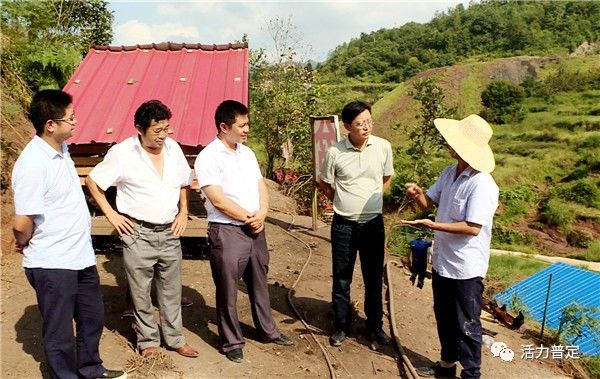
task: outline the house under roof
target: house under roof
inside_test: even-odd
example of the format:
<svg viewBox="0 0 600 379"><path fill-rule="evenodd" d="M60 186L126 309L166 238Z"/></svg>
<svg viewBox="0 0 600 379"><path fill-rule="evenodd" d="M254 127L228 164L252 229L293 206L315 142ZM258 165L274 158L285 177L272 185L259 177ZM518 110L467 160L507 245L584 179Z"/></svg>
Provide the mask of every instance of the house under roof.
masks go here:
<svg viewBox="0 0 600 379"><path fill-rule="evenodd" d="M63 89L73 95L78 124L74 136L67 141L76 150L79 145L102 144L105 150L108 145L120 142L135 133L133 121L135 110L144 102L151 99L157 99L168 105L173 114L170 124L172 131L170 136L182 145L193 147L207 145L215 136L214 111L219 103L226 99L234 99L248 105L248 44L237 44L215 45L163 43L129 46L93 46Z"/></svg>

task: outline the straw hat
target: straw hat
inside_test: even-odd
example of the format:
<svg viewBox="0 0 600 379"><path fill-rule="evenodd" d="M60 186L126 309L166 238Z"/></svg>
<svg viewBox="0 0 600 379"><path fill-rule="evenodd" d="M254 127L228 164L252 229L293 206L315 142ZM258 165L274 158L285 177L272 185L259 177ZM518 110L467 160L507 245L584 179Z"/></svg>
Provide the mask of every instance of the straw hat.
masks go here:
<svg viewBox="0 0 600 379"><path fill-rule="evenodd" d="M489 145L489 141L493 133L492 128L484 119L477 115L473 114L461 120L445 119L435 119L434 124L446 141L459 156L473 168L478 171L489 173L493 171L495 167L495 161L493 153Z"/></svg>

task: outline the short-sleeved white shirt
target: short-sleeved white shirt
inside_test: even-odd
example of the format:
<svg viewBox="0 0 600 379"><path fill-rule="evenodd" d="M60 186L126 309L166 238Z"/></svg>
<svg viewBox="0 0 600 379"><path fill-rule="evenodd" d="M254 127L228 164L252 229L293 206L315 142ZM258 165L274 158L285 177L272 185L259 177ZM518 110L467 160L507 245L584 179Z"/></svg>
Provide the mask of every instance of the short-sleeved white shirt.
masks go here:
<svg viewBox="0 0 600 379"><path fill-rule="evenodd" d="M242 144L237 144L235 151L230 151L219 138L215 139L205 147L196 158L194 166L200 188L212 185L221 187L226 197L230 199L250 213L260 210L259 181L263 179L254 151ZM228 223L238 225L244 225L240 221L232 219L215 208L207 197L206 204L208 222Z"/></svg>
<svg viewBox="0 0 600 379"><path fill-rule="evenodd" d="M389 142L382 138L371 135L362 151L354 147L348 138L345 139L330 147L327 152L321 172L321 179L334 187L334 193L333 206L335 213L353 221L366 222L382 213L383 197L383 177L394 175L392 150Z"/></svg>
<svg viewBox="0 0 600 379"><path fill-rule="evenodd" d="M179 210L178 206L181 188L191 184L191 170L181 148L176 141L170 138L166 138L163 148L164 155L163 174L161 178L147 153L142 147L137 134L110 148L103 161L91 171L90 176L99 187L104 190L115 184L117 189L116 204L119 212L140 220L156 224L167 224L173 222Z"/></svg>
<svg viewBox="0 0 600 379"><path fill-rule="evenodd" d="M79 179L66 144L62 145L62 155L45 141L36 135L27 145L15 163L12 174L12 187L14 195L15 214L23 216L33 216L34 228L32 238L23 251L23 266L27 268L62 269L79 270L96 264L91 238L91 221L89 212Z"/></svg>
<svg viewBox="0 0 600 379"><path fill-rule="evenodd" d="M493 217L498 205L499 190L491 174L479 172L469 167L464 170L454 181L457 165L455 164L446 168L435 183L427 191L426 195L438 205L436 222L448 223L466 221L481 225L480 233L476 236L435 231L435 239L433 261L433 268L443 277L458 279L468 279L478 277L485 277L488 270Z"/></svg>

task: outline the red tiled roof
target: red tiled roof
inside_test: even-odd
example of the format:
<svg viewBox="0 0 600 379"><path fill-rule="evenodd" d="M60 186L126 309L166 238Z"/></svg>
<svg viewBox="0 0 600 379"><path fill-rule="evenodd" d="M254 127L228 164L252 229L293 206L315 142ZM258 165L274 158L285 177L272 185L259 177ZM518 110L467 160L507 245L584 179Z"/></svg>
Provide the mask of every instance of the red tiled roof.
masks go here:
<svg viewBox="0 0 600 379"><path fill-rule="evenodd" d="M66 142L73 144L104 143L120 142L135 133L133 118L135 111L144 100L157 99L168 105L173 114L170 125L174 132L169 135L183 145L191 146L206 145L215 137L214 111L219 103L226 99L234 99L248 105L248 44L211 45L162 43L158 44L127 46L93 46L64 88L74 99L74 107L78 122L75 135Z"/></svg>

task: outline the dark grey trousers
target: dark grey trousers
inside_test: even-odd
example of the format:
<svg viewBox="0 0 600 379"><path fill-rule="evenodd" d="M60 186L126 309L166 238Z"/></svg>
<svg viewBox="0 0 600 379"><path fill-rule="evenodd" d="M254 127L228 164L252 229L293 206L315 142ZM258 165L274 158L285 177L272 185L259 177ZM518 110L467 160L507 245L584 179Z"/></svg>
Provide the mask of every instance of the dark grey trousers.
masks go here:
<svg viewBox="0 0 600 379"><path fill-rule="evenodd" d="M237 297L239 280L243 279L247 287L251 308L253 321L259 336L265 340L273 340L280 336L271 313L270 303L267 280L269 257L264 231L255 236L248 232L246 228L240 226L225 224L210 223L208 233L210 248L210 260L213 278L216 288L216 301L217 321L222 351L226 352L243 347L245 343L240 326L237 313Z"/></svg>

